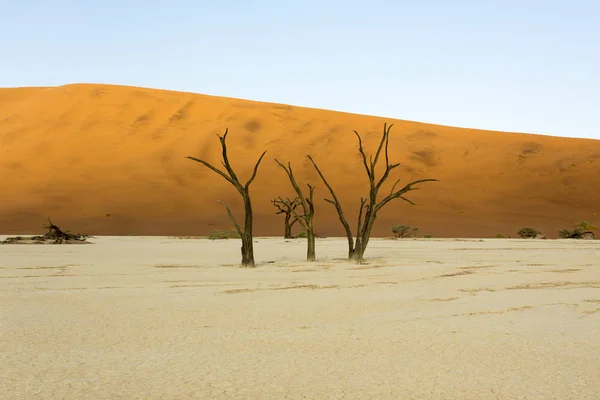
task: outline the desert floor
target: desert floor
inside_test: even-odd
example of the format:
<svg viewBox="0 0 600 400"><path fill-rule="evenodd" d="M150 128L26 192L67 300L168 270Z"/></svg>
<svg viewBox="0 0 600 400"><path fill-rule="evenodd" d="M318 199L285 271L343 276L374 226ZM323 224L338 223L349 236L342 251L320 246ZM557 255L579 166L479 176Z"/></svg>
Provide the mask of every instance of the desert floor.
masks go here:
<svg viewBox="0 0 600 400"><path fill-rule="evenodd" d="M255 245L258 269L239 269L239 242L159 237L98 237L93 245L0 245L0 370L2 399L490 399L599 399L600 391L600 241L422 239L405 241L377 239L371 242L365 266L344 262L345 239L318 239L318 263L304 263L305 241L259 238Z"/></svg>

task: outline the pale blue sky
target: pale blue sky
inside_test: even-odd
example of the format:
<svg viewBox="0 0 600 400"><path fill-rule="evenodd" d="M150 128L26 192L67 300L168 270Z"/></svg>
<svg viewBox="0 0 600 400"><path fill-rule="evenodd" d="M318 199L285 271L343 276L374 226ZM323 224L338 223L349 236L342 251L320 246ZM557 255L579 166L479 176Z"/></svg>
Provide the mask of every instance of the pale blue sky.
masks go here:
<svg viewBox="0 0 600 400"><path fill-rule="evenodd" d="M47 86L86 82L142 86L282 103L466 127L600 139L600 0L345 0L246 0L96 1L74 0L18 1L0 0L0 87Z"/></svg>

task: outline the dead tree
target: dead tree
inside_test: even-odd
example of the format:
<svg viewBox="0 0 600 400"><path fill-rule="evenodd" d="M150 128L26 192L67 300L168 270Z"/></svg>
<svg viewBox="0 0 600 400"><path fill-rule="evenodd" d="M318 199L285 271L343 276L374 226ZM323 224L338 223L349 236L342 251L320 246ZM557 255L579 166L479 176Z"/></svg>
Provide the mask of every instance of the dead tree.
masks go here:
<svg viewBox="0 0 600 400"><path fill-rule="evenodd" d="M48 230L44 235L40 236L20 237L21 236L14 237L10 237L0 243L6 244L25 243L42 243L65 244L82 242L80 243L85 243L90 236L91 235L73 234L68 231L63 231L48 218L48 224L42 227Z"/></svg>
<svg viewBox="0 0 600 400"><path fill-rule="evenodd" d="M384 129L382 137L374 157L367 157L363 147L361 136L358 132L354 131L358 139L359 151L369 182L369 195L365 198L361 196L357 224L356 238L354 240L351 229L344 214L342 206L333 189L326 179L314 160L310 155L307 156L331 194L332 199L324 199L335 206L340 221L344 227L348 241L348 258L360 263L364 261L364 253L369 242L372 228L376 220L378 212L391 201L399 198L415 206L415 203L403 196L407 192L420 189L414 185L426 182L439 181L435 179L421 179L409 183L400 189L396 189L400 179L395 182L387 196L379 200L378 196L381 188L389 177L391 171L400 165L399 163L390 164L388 155L389 135L390 130L393 125L384 124ZM376 178L376 168L382 151L385 158L385 169L380 179Z"/></svg>
<svg viewBox="0 0 600 400"><path fill-rule="evenodd" d="M287 239L292 238L292 228L295 223L298 222L298 217L294 215L294 211L299 204L300 204L297 198L292 201L288 198L285 200L280 197L271 200L273 204L278 210L275 214L284 214L284 238Z"/></svg>
<svg viewBox="0 0 600 400"><path fill-rule="evenodd" d="M297 194L297 200L302 210L301 214L298 213L294 207L292 211L306 232L307 242L307 261L311 262L316 260L315 251L315 237L313 225L314 213L315 211L313 199L314 193L314 187L307 183L309 190L309 194L306 198L295 179L292 168L290 163L288 162L287 166L275 159L276 163L286 172L293 188ZM291 204L288 200L288 205L291 209Z"/></svg>
<svg viewBox="0 0 600 400"><path fill-rule="evenodd" d="M237 189L243 199L245 219L243 229L241 228L228 205L221 201L219 201L226 209L229 216L240 236L242 241L241 252L242 258L241 267L255 267L253 247L253 235L252 231L253 221L252 206L249 191L249 186L254 180L257 174L258 168L266 152L262 153L255 165L250 179L243 186L240 182L237 176L232 168L227 155L226 139L228 132L227 128L223 136L218 135L222 149L222 163L226 170L226 172L218 169L205 161L194 157L188 156L187 158L200 163L220 175Z"/></svg>

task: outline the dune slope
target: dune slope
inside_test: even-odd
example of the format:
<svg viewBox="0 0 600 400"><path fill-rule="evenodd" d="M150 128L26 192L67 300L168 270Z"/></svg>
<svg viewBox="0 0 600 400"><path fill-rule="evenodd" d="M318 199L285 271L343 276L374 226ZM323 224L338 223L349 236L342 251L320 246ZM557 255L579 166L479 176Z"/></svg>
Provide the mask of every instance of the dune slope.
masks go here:
<svg viewBox="0 0 600 400"><path fill-rule="evenodd" d="M582 220L598 223L600 212L600 141L467 129L187 93L119 86L79 84L48 88L0 89L0 232L5 234L39 232L47 216L66 229L94 234L204 235L215 229L227 229L232 225L218 200L227 202L241 216L241 201L233 186L199 164L184 158L189 155L220 165L219 135L229 128L228 144L232 163L242 180L248 179L257 156L268 150L252 188L256 235L281 235L283 218L275 213L270 198L293 195L284 173L273 160L290 161L300 182L317 185L315 226L320 235L343 235L333 207L322 200L328 193L304 155L310 153L316 159L343 203L353 227L360 197L366 195L367 182L353 130L361 132L368 151L374 151L385 122L393 123L390 142L390 159L403 164L394 171L385 192L398 177L404 182L425 177L439 178L441 182L422 184L422 189L408 194L417 206L398 200L381 213L374 230L375 236L391 235L391 225L404 223L420 227L420 233L446 237L512 235L523 226L538 228L555 238L557 229Z"/></svg>

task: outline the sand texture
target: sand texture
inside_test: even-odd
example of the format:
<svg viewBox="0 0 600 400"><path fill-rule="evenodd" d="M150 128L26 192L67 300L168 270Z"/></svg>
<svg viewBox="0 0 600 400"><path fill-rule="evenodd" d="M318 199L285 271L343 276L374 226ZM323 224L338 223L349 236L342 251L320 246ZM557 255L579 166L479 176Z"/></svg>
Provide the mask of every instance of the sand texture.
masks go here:
<svg viewBox="0 0 600 400"><path fill-rule="evenodd" d="M599 399L600 391L600 241L508 240L373 240L367 253L368 263L360 266L337 259L346 253L343 239L318 239L318 262L304 263L305 242L274 239L256 239L257 269L239 269L239 241L184 240L164 237L144 238L100 237L88 246L2 245L0 256L0 396L3 400L38 399L488 399Z"/></svg>
<svg viewBox="0 0 600 400"><path fill-rule="evenodd" d="M227 229L232 225L217 200L228 202L239 216L242 203L236 190L222 178L184 156L201 157L220 166L219 134L229 127L230 158L242 181L248 178L256 158L265 150L269 150L252 189L256 234L272 236L282 234L282 217L276 215L269 199L294 193L284 173L273 160L291 161L300 182L316 184L316 231L323 236L344 235L332 206L322 201L328 192L304 156L311 153L338 192L353 227L360 196L366 195L367 180L358 155L354 129L363 134L367 150L373 153L385 122L393 123L390 142L391 159L402 163L383 190L387 192L396 177L405 181L423 178L439 178L440 182L423 185L423 190L408 195L419 207L400 201L381 212L373 234L389 236L392 224L419 225L421 233L442 237L494 237L498 232L515 237L516 230L528 226L544 231L548 237L556 237L557 230L583 220L599 224L600 140L572 139L456 128L313 109L135 87L81 84L47 88L0 89L0 234L36 234L49 215L60 226L82 233L120 235L205 235L216 229Z"/></svg>

